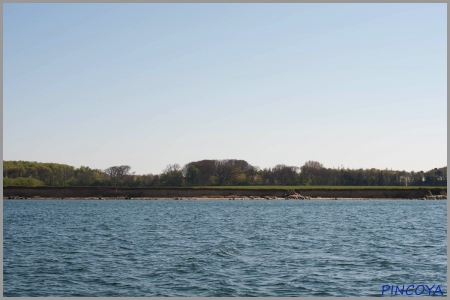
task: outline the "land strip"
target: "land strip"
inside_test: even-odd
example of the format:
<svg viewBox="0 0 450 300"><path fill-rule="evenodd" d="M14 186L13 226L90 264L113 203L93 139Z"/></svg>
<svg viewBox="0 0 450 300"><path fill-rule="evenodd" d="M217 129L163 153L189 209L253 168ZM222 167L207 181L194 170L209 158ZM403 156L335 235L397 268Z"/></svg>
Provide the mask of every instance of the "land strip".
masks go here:
<svg viewBox="0 0 450 300"><path fill-rule="evenodd" d="M289 194L296 194L302 196L297 198L308 200L309 199L427 199L442 198L446 199L447 191L447 187L392 187L388 188L384 187L375 188L371 187L367 188L362 187L354 188L335 188L328 187L318 188L297 188L288 187L266 188L260 186L251 188L247 187L231 188L227 187L221 188L216 187L174 188L149 188L81 187L3 187L3 198L42 199L154 199L272 199L284 199L288 198Z"/></svg>

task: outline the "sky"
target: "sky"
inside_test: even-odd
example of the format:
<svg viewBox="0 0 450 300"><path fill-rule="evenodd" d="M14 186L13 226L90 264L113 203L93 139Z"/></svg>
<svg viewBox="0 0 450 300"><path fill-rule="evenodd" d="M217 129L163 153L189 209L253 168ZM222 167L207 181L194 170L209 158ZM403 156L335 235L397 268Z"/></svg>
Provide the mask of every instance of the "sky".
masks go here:
<svg viewBox="0 0 450 300"><path fill-rule="evenodd" d="M204 159L242 159L262 169L281 164L301 166L308 160L320 161L327 168L371 168L416 171L447 166L447 4L235 4L155 4L22 4L3 3L3 160L20 160L58 163L102 169L118 165L130 165L136 174L160 173L169 164L183 164Z"/></svg>

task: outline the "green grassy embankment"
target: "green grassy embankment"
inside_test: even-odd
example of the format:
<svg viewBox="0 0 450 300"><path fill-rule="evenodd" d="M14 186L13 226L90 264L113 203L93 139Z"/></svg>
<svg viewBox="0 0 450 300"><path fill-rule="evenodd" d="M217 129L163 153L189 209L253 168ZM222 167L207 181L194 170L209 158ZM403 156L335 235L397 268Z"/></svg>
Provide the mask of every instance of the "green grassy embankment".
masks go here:
<svg viewBox="0 0 450 300"><path fill-rule="evenodd" d="M261 190L267 189L290 190L318 190L322 189L341 190L347 190L370 189L387 189L385 190L398 189L412 190L419 189L440 189L445 190L448 188L445 186L284 186L276 185L270 186L263 185L265 186L201 186L185 187L183 188L204 189L238 189Z"/></svg>

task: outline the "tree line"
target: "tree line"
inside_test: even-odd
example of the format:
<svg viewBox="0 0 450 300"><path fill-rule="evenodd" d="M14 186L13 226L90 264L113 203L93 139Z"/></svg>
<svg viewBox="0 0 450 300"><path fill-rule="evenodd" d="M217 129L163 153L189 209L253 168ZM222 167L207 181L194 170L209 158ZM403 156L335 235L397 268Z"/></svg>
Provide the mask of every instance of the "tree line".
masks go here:
<svg viewBox="0 0 450 300"><path fill-rule="evenodd" d="M92 169L86 166L78 168L64 164L23 161L3 161L3 186L103 186L136 187L191 186L241 186L276 185L345 186L447 186L447 167L436 168L426 171L411 172L403 171L371 169L327 168L317 161L308 161L300 167L279 164L272 168L261 169L257 166L253 166L244 160L228 159L224 160L204 160L188 163L182 167L178 164L168 165L161 174L136 175L129 165L113 166L104 170L98 169Z"/></svg>

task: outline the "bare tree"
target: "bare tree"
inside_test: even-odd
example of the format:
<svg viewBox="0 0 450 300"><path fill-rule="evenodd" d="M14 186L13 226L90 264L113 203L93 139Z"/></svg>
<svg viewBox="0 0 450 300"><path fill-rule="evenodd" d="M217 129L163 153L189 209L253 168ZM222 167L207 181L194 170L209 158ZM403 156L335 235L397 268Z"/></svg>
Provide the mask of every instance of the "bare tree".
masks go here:
<svg viewBox="0 0 450 300"><path fill-rule="evenodd" d="M103 171L108 174L111 180L114 184L115 186L117 179L121 179L126 175L128 174L131 169L131 167L127 165L123 165L119 166L113 166L108 168Z"/></svg>
<svg viewBox="0 0 450 300"><path fill-rule="evenodd" d="M320 163L316 161L307 161L304 165L303 167L314 169L322 169L324 167L323 164Z"/></svg>

